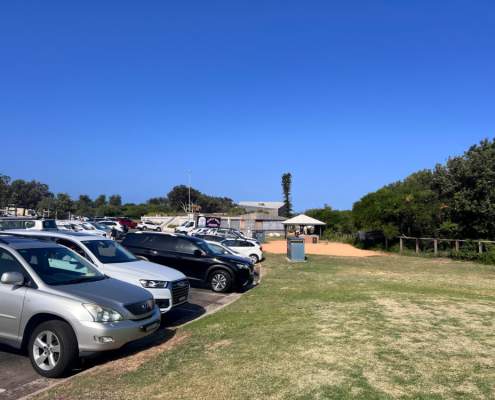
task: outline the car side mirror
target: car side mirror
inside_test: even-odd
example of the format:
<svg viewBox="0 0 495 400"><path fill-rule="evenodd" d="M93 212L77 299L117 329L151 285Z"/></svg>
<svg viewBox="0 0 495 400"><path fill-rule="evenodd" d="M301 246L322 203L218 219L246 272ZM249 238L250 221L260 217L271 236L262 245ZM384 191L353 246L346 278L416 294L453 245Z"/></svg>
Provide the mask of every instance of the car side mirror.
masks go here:
<svg viewBox="0 0 495 400"><path fill-rule="evenodd" d="M4 273L3 273L0 279L1 283L9 285L20 286L24 285L25 281L24 277L21 273L17 272L6 272Z"/></svg>
<svg viewBox="0 0 495 400"><path fill-rule="evenodd" d="M198 249L195 249L193 255L196 257L200 257L204 256L205 253L202 251Z"/></svg>

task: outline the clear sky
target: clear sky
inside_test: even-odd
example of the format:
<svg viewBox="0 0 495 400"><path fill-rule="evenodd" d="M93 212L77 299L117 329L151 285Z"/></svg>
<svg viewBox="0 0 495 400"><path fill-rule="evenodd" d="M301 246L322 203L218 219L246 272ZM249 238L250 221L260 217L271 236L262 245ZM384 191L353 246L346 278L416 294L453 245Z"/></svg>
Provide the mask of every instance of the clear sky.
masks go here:
<svg viewBox="0 0 495 400"><path fill-rule="evenodd" d="M281 196L280 175L287 170L293 173L293 202L297 210L329 204L339 209L348 208L364 194L457 154L482 139L495 136L495 1L378 1L292 1L288 0L162 1L2 1L0 13L0 172L14 178L35 179L48 183L53 191L92 195L120 193L125 201L137 202L167 193L174 184L187 183L187 171L192 170L192 185L205 192L241 200L279 200Z"/></svg>

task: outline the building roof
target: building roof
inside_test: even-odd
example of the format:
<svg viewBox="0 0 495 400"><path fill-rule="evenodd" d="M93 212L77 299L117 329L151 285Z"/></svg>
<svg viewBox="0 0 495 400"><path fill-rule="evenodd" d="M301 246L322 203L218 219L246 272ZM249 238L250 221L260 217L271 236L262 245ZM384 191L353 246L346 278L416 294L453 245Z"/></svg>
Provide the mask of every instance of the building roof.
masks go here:
<svg viewBox="0 0 495 400"><path fill-rule="evenodd" d="M323 222L308 216L304 214L300 214L297 216L289 219L282 222L282 224L287 225L312 225L310 226L319 225L325 225L327 224Z"/></svg>
<svg viewBox="0 0 495 400"><path fill-rule="evenodd" d="M240 203L239 201L239 206L254 207L272 209L279 209L284 206L284 202L267 202L257 201L241 201Z"/></svg>

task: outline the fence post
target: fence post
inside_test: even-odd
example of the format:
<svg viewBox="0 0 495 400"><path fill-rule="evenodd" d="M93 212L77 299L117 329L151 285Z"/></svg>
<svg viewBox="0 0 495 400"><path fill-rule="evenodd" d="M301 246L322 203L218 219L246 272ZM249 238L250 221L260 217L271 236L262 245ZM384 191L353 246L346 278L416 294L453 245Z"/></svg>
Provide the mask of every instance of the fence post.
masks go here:
<svg viewBox="0 0 495 400"><path fill-rule="evenodd" d="M438 240L436 239L434 239L434 255L437 256L438 254Z"/></svg>
<svg viewBox="0 0 495 400"><path fill-rule="evenodd" d="M404 238L400 237L400 254L404 253L403 252L403 239Z"/></svg>
<svg viewBox="0 0 495 400"><path fill-rule="evenodd" d="M483 246L482 242L478 242L479 252L479 254L482 254L483 250Z"/></svg>
<svg viewBox="0 0 495 400"><path fill-rule="evenodd" d="M459 244L459 240L456 240L455 243L455 249L456 253L459 253L459 248L460 248Z"/></svg>
<svg viewBox="0 0 495 400"><path fill-rule="evenodd" d="M419 239L416 239L416 254L419 254Z"/></svg>

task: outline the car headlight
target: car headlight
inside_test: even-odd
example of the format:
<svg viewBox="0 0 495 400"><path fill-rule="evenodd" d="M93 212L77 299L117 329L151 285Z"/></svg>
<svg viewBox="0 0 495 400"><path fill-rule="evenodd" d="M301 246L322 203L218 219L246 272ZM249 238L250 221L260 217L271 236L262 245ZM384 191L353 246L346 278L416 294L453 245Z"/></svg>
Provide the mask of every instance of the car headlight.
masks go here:
<svg viewBox="0 0 495 400"><path fill-rule="evenodd" d="M168 281L153 280L149 280L141 279L140 281L141 285L145 288L156 289L163 288L167 288L169 283Z"/></svg>
<svg viewBox="0 0 495 400"><path fill-rule="evenodd" d="M250 266L247 264L243 264L239 263L235 265L240 269L250 269Z"/></svg>
<svg viewBox="0 0 495 400"><path fill-rule="evenodd" d="M93 317L94 322L102 322L100 323L109 322L115 322L120 321L124 319L122 315L118 312L110 308L102 307L96 304L83 304L83 306L89 313Z"/></svg>

